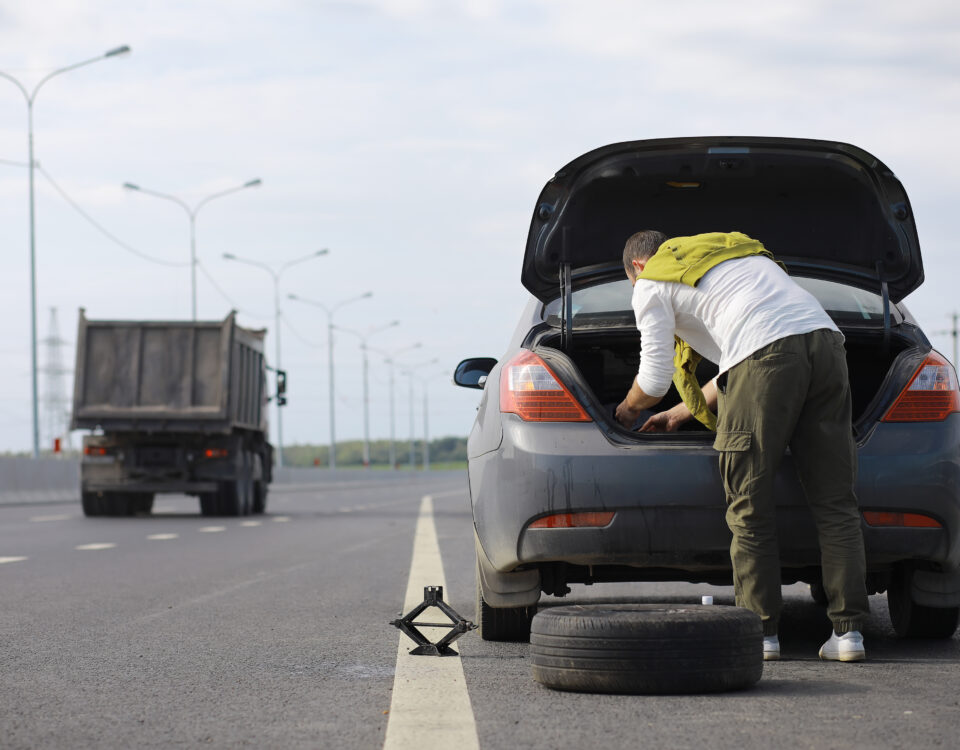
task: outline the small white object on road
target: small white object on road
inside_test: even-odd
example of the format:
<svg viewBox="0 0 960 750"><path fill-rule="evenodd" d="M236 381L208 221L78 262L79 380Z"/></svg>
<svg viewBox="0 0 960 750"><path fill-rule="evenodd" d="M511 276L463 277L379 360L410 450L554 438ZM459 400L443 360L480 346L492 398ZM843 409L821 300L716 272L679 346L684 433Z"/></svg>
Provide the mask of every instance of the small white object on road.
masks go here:
<svg viewBox="0 0 960 750"><path fill-rule="evenodd" d="M701 605L713 605L713 595L703 595L701 598Z"/></svg>

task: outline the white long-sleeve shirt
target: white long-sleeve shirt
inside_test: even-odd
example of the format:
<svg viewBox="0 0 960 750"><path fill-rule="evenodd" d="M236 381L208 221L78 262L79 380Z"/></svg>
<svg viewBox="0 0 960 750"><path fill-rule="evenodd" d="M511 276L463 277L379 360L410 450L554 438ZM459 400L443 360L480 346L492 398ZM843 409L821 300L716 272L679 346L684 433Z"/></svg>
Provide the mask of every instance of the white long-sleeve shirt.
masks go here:
<svg viewBox="0 0 960 750"><path fill-rule="evenodd" d="M718 365L721 374L767 344L787 336L823 329L839 330L814 296L800 287L773 261L763 256L751 256L722 262L707 272L696 287L677 282L659 282L638 278L633 290L632 303L641 337L641 360L636 381L645 394L663 397L672 382L675 335L689 343L695 351Z"/></svg>

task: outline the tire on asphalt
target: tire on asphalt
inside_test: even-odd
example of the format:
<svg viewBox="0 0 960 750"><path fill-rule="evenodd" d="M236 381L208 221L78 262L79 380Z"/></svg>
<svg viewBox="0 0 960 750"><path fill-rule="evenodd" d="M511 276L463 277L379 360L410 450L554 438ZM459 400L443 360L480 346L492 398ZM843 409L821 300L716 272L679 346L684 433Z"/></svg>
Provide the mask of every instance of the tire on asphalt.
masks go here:
<svg viewBox="0 0 960 750"><path fill-rule="evenodd" d="M253 485L252 514L261 514L265 512L267 502L268 486L262 481L255 481Z"/></svg>
<svg viewBox="0 0 960 750"><path fill-rule="evenodd" d="M531 623L537 612L537 605L526 607L500 608L491 607L484 599L478 570L476 586L476 623L478 627L478 633L483 640L507 642L527 642L530 638Z"/></svg>
<svg viewBox="0 0 960 750"><path fill-rule="evenodd" d="M132 503L132 513L138 515L147 515L151 514L155 497L154 493L138 493L133 496Z"/></svg>
<svg viewBox="0 0 960 750"><path fill-rule="evenodd" d="M215 516L218 512L218 494L214 492L207 492L199 494L200 511L202 516Z"/></svg>
<svg viewBox="0 0 960 750"><path fill-rule="evenodd" d="M104 515L116 517L133 515L134 509L134 497L131 493L123 492L103 493L100 500Z"/></svg>
<svg viewBox="0 0 960 750"><path fill-rule="evenodd" d="M544 609L533 618L530 639L530 652L534 680L556 690L603 693L665 694L709 693L747 688L759 680L763 671L762 627L759 615L742 608L713 605L606 604L553 607Z"/></svg>
<svg viewBox="0 0 960 750"><path fill-rule="evenodd" d="M912 638L946 639L953 636L960 622L960 607L937 608L920 605L914 602L911 595L913 572L913 567L905 563L895 567L887 590L888 610L891 623L898 636Z"/></svg>
<svg viewBox="0 0 960 750"><path fill-rule="evenodd" d="M99 495L94 492L81 492L81 502L84 515L88 517L99 516L104 515L104 509Z"/></svg>

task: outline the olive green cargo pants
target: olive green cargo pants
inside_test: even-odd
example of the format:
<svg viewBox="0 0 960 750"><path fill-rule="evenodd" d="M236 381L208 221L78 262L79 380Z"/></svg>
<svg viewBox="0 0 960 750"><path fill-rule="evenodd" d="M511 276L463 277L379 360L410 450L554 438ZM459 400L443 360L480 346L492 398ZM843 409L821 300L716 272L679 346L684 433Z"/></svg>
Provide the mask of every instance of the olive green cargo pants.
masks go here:
<svg viewBox="0 0 960 750"><path fill-rule="evenodd" d="M718 381L718 423L715 447L720 453L720 471L726 494L726 519L733 536L731 551L736 603L761 615L765 635L776 635L782 606L780 566L775 511L774 480L788 445L818 530L824 589L829 602L828 613L837 634L860 629L869 609L865 583L865 562L859 510L853 487L856 471L856 452L851 429L851 399L842 335L823 328L810 333L786 337L767 345L727 371Z"/></svg>

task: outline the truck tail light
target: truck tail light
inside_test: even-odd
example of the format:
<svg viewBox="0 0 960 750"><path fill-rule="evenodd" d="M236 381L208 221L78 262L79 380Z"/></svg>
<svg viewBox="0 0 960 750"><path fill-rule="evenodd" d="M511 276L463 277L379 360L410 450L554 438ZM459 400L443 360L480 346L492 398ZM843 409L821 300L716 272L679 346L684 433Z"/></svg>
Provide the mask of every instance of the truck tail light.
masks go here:
<svg viewBox="0 0 960 750"><path fill-rule="evenodd" d="M863 518L870 527L899 527L922 528L942 528L942 524L932 517L916 513L877 511L863 511Z"/></svg>
<svg viewBox="0 0 960 750"><path fill-rule="evenodd" d="M84 455L91 456L104 456L109 455L109 451L107 447L101 446L94 446L88 445L83 448Z"/></svg>
<svg viewBox="0 0 960 750"><path fill-rule="evenodd" d="M542 359L531 351L525 350L518 354L503 367L500 377L500 412L505 413L515 413L526 421L579 422L593 421L569 391L559 380Z"/></svg>
<svg viewBox="0 0 960 750"><path fill-rule="evenodd" d="M229 450L222 448L209 448L204 450L204 457L208 459L214 459L227 458L229 454Z"/></svg>
<svg viewBox="0 0 960 750"><path fill-rule="evenodd" d="M551 529L555 528L604 527L610 524L615 516L615 512L585 512L563 513L554 514L542 517L530 524L529 529Z"/></svg>
<svg viewBox="0 0 960 750"><path fill-rule="evenodd" d="M936 352L931 352L914 374L909 383L883 418L883 422L909 422L942 421L951 413L960 411L960 393L956 374L951 364Z"/></svg>

